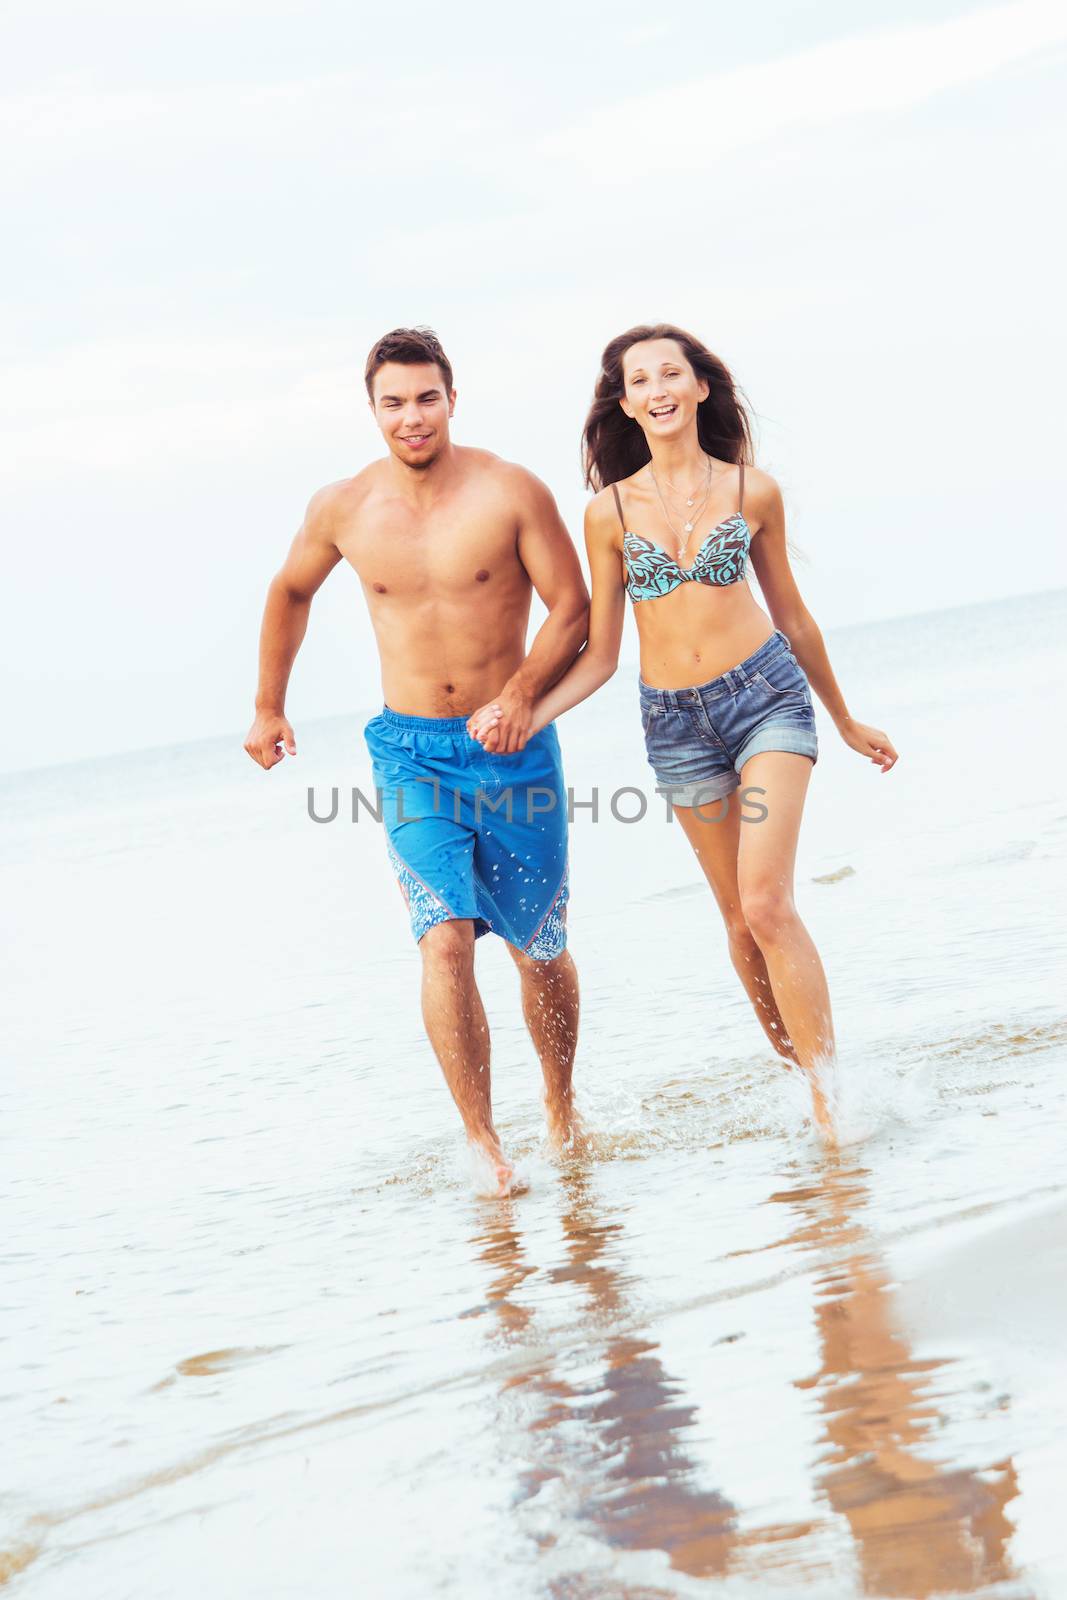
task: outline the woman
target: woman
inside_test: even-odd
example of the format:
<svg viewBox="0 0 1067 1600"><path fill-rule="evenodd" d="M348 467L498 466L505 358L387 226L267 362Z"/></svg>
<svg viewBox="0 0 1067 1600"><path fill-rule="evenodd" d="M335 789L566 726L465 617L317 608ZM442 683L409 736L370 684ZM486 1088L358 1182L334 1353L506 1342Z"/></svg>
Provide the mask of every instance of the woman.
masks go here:
<svg viewBox="0 0 1067 1600"><path fill-rule="evenodd" d="M587 483L599 491L586 509L585 534L593 584L588 645L568 672L532 708L531 733L596 691L616 670L627 594L633 603L640 642L640 704L648 759L706 875L725 922L731 959L777 1054L808 1072L817 1122L829 1137L834 1133L820 1075L833 1062L835 1045L829 995L820 957L794 905L793 878L799 826L817 747L811 684L847 744L887 773L898 758L887 734L852 718L831 668L821 633L799 594L788 560L782 498L775 480L753 465L748 417L726 367L694 337L669 324L635 327L608 344L583 437ZM468 730L491 751L499 709L492 703L472 715ZM767 616L745 579L750 558L771 616Z"/></svg>

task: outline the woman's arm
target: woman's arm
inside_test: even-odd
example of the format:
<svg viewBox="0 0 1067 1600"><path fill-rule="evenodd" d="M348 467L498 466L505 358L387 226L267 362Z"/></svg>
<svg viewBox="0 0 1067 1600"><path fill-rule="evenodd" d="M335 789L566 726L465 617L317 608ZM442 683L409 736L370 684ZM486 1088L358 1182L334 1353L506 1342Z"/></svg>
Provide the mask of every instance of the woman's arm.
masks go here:
<svg viewBox="0 0 1067 1600"><path fill-rule="evenodd" d="M857 722L850 713L831 666L821 631L804 603L791 570L786 543L784 506L778 485L770 475L751 468L750 502L758 518L758 529L751 546L751 559L773 622L785 634L811 686L820 699L845 742L887 772L899 757L887 735L882 730Z"/></svg>
<svg viewBox="0 0 1067 1600"><path fill-rule="evenodd" d="M602 493L588 504L585 516L585 536L592 590L587 644L565 674L539 697L534 705L528 735L534 734L565 711L587 698L607 681L617 668L625 610L625 591L620 553L614 541L616 525L613 514L609 517ZM468 720L468 731L490 751L496 749L496 720L492 702L474 712Z"/></svg>

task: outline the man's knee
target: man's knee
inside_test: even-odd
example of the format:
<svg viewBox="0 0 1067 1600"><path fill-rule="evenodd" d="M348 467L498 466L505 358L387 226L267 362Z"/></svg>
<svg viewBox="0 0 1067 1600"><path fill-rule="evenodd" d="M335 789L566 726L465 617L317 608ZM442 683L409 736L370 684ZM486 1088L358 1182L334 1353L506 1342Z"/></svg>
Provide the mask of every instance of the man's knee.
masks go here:
<svg viewBox="0 0 1067 1600"><path fill-rule="evenodd" d="M508 944L508 952L522 975L535 981L548 982L557 976L569 966L571 960L566 949L557 956L547 960L537 959L515 946Z"/></svg>
<svg viewBox="0 0 1067 1600"><path fill-rule="evenodd" d="M470 963L473 959L475 941L474 924L471 919L450 919L441 922L427 930L419 942L419 947L424 963L458 966Z"/></svg>

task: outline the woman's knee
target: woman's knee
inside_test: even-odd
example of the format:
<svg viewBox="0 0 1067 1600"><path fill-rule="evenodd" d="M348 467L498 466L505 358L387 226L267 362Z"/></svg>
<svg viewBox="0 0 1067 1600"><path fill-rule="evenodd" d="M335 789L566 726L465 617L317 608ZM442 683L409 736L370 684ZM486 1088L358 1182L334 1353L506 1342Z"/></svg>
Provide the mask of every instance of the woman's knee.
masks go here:
<svg viewBox="0 0 1067 1600"><path fill-rule="evenodd" d="M752 937L761 948L779 941L790 934L797 920L797 914L791 890L775 884L756 884L741 890L741 908L746 926Z"/></svg>

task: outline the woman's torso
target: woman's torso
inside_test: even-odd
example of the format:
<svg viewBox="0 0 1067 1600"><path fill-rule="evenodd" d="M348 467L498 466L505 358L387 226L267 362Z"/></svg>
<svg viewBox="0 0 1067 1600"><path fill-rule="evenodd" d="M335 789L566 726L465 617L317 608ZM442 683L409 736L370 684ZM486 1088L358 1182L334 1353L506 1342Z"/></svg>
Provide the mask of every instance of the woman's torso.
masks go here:
<svg viewBox="0 0 1067 1600"><path fill-rule="evenodd" d="M621 510L618 532L618 547L639 633L641 678L652 687L675 689L706 682L746 659L774 632L774 625L755 598L745 576L751 542L760 529L748 521L753 507L744 507L743 471L723 463L723 472L678 561L679 535L669 528L645 469L619 484Z"/></svg>

